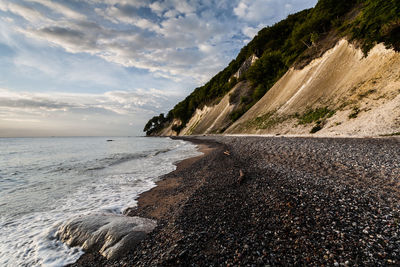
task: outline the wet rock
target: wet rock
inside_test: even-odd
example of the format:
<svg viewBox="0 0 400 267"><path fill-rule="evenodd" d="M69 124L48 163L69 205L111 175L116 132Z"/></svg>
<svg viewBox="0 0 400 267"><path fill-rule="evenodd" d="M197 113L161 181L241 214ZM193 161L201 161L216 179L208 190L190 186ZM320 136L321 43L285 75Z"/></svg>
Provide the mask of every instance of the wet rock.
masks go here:
<svg viewBox="0 0 400 267"><path fill-rule="evenodd" d="M150 232L155 228L156 222L152 220L138 217L130 217L112 214L90 214L83 216L75 217L60 226L56 234L58 239L70 246L79 246L86 251L98 251L100 254L109 259L115 259L121 256L138 243Z"/></svg>
<svg viewBox="0 0 400 267"><path fill-rule="evenodd" d="M400 198L398 193L400 189L400 139L298 138L230 137L202 137L190 140L197 142L218 142L216 150L198 161L189 168L164 177L182 177L182 186L197 183L195 192L186 198L171 212L169 217L125 256L121 262L130 266L319 266L378 266L397 266L400 261ZM247 179L238 187L241 169ZM109 266L120 266L120 263L110 262ZM223 151L230 151L230 156L225 155ZM172 194L183 193L178 190Z"/></svg>

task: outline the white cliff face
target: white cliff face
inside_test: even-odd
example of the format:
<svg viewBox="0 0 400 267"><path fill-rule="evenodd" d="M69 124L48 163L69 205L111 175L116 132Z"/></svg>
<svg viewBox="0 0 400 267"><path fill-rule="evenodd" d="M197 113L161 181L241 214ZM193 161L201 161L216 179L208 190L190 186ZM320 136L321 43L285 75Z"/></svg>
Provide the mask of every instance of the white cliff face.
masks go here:
<svg viewBox="0 0 400 267"><path fill-rule="evenodd" d="M238 103L231 103L230 98L231 94L240 93L249 89L250 85L246 82L238 82L231 90L218 102L220 103L210 106L205 106L201 109L197 109L185 127L180 133L180 135L190 135L213 134L218 134L231 125L232 121L230 115L235 108L237 107Z"/></svg>
<svg viewBox="0 0 400 267"><path fill-rule="evenodd" d="M229 103L229 98L230 94L234 89L224 97L217 105L211 106L204 106L203 109L197 109L190 120L187 124L185 128L180 132L180 135L189 135L208 134L212 134L219 133L219 129L226 127L230 121L229 116L230 113L235 106Z"/></svg>
<svg viewBox="0 0 400 267"><path fill-rule="evenodd" d="M182 121L178 119L174 119L173 122L168 125L169 126L165 128L157 135L164 136L176 136L177 134L173 129L172 131L173 126L180 126L182 123Z"/></svg>
<svg viewBox="0 0 400 267"><path fill-rule="evenodd" d="M258 59L258 57L254 54L248 58L242 65L239 69L233 76L234 77L238 79L244 75L247 71Z"/></svg>
<svg viewBox="0 0 400 267"><path fill-rule="evenodd" d="M122 255L133 246L137 244L150 232L155 228L156 222L149 219L137 217L130 217L112 214L91 214L84 216L80 216L72 219L60 226L56 234L61 241L72 247L79 246L85 251L97 251L102 255L108 259L115 259Z"/></svg>
<svg viewBox="0 0 400 267"><path fill-rule="evenodd" d="M311 130L317 126L315 121L311 123L299 124L299 119L303 114L318 109L325 108L334 113L319 121L319 130L312 136L352 136L357 137L387 135L400 133L400 54L391 49L387 49L383 44L377 44L366 57L361 50L342 38L332 49L327 51L319 58L315 59L302 69L291 68L286 73L257 103L234 123L230 122L230 114L236 109L229 100L229 95L233 93L237 87L243 86L245 82L240 82L214 106L206 106L196 111L179 135L222 134L250 134L311 135ZM247 59L233 77L240 78L257 59L255 55Z"/></svg>
<svg viewBox="0 0 400 267"><path fill-rule="evenodd" d="M326 107L335 112L333 116L325 120L322 129L313 135L320 136L375 136L395 133L400 131L400 54L391 49L387 49L383 44L376 45L365 58L362 51L343 39L333 48L327 51L321 58L317 58L301 70L291 68L260 100L225 132L231 134L243 133L258 134L308 135L315 124L299 125L296 114L300 115L309 110Z"/></svg>

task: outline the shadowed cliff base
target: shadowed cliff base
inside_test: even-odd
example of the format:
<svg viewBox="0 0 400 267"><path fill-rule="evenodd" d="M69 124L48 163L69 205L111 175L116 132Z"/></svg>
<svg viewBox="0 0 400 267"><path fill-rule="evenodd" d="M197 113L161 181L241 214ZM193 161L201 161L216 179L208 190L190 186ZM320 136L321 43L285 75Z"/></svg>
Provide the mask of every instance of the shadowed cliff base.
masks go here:
<svg viewBox="0 0 400 267"><path fill-rule="evenodd" d="M214 147L212 151L189 166L164 176L164 182L173 181L166 196L185 194L161 216L156 229L136 247L120 260L113 262L97 262L94 255L86 255L75 266L117 266L132 265L136 266L241 265L251 264L288 265L397 265L400 261L400 194L400 140L396 138L366 139L333 138L277 138L255 137L199 137L188 141L203 142ZM133 215L145 216L157 208L140 204L146 202L141 200Z"/></svg>

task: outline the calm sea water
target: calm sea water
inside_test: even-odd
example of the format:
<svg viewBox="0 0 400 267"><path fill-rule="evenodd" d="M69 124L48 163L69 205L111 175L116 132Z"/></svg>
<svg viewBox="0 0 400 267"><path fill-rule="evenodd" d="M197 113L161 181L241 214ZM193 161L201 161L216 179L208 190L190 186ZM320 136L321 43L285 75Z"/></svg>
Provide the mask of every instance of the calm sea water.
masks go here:
<svg viewBox="0 0 400 267"><path fill-rule="evenodd" d="M83 253L79 248L70 248L55 239L54 235L58 225L73 216L90 213L122 213L125 208L135 206L137 195L154 187L158 177L175 169L173 163L199 154L194 145L182 141L162 138L129 137L125 138L87 137L71 138L0 138L0 266L62 266L76 261ZM115 139L108 143L106 139Z"/></svg>

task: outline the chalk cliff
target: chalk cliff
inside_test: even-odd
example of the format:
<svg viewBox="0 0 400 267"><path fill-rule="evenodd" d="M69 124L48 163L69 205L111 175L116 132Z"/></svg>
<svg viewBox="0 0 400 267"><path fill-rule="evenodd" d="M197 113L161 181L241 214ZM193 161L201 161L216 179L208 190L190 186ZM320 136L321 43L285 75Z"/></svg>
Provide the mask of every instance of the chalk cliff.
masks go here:
<svg viewBox="0 0 400 267"><path fill-rule="evenodd" d="M365 136L400 135L400 5L398 1L369 0L362 1L350 0L319 0L314 8L291 15L286 19L272 26L262 29L253 40L242 49L235 60L203 86L197 88L185 99L176 105L166 116L162 114L151 119L144 129L148 135L193 135L216 134L258 134L281 135L348 136Z"/></svg>

